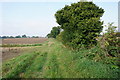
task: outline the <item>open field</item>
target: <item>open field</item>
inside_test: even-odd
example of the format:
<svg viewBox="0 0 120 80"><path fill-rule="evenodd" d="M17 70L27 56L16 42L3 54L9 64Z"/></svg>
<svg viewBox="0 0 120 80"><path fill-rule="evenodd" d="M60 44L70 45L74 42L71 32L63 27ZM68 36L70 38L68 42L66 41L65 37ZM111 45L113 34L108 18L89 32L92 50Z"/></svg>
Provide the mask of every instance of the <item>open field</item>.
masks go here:
<svg viewBox="0 0 120 80"><path fill-rule="evenodd" d="M2 53L2 60L3 62L10 59L20 55L26 51L30 50L32 48L36 47L40 47L41 46L43 42L47 40L47 38L15 38L13 39L5 39L1 40L3 41L1 46L3 47L1 47Z"/></svg>
<svg viewBox="0 0 120 80"><path fill-rule="evenodd" d="M35 44L42 43L48 39L46 38L8 38L6 39L2 39L2 44Z"/></svg>
<svg viewBox="0 0 120 80"><path fill-rule="evenodd" d="M32 48L34 47L4 47L0 50L2 50L2 60L3 62L10 59L14 58L14 57L22 55L24 52L28 51ZM38 45L37 47L39 47Z"/></svg>
<svg viewBox="0 0 120 80"><path fill-rule="evenodd" d="M21 53L20 51L20 56L18 56L4 62L3 63L2 67L3 78L119 78L119 73L120 75L119 68L115 67L111 64L106 64L101 61L101 62L93 60L92 61L89 57L88 59L89 53L93 54L97 53L96 54L100 51L97 48L97 47L90 49L84 49L78 52L69 50L70 49L65 48L63 44L54 39L49 39L49 40L43 43L42 44L40 47L36 47L26 48L26 51L25 51ZM99 59L98 55L95 59ZM101 50L100 52L102 52ZM91 57L92 59L92 56Z"/></svg>

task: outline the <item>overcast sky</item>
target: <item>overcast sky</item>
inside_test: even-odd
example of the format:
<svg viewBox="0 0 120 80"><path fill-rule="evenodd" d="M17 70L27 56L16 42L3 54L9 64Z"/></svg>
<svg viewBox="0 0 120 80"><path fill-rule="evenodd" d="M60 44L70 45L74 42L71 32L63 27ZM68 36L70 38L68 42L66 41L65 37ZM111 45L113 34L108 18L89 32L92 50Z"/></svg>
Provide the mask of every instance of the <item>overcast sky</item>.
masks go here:
<svg viewBox="0 0 120 80"><path fill-rule="evenodd" d="M11 0L11 3L10 0L1 0L0 5L0 29L1 31L0 36L2 35L6 35L10 36L11 35L13 36L26 34L27 35L32 36L32 35L45 37L50 31L54 26L58 26L57 22L56 24L56 18L55 20L54 14L55 14L57 10L59 10L65 6L66 5L70 5L71 3L79 1L80 0L70 0L66 1L62 0L63 1L58 0L54 1L56 0L44 1L42 0L38 2L37 0L30 0L25 2L22 0L21 1L17 0L17 2L14 1L16 0ZM101 7L105 10L105 12L102 18L101 18L105 25L106 24L109 22L114 22L114 25L118 26L118 0L116 0L113 2L110 0L105 2L101 0L101 2L96 0L95 4Z"/></svg>

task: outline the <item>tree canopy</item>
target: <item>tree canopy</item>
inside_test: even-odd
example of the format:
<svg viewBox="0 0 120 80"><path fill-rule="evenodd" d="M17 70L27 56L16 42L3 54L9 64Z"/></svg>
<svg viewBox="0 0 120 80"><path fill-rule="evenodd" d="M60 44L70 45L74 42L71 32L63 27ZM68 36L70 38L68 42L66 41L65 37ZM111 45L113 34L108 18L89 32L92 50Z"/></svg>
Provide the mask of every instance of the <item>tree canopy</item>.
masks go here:
<svg viewBox="0 0 120 80"><path fill-rule="evenodd" d="M62 9L57 11L55 15L57 23L60 25L63 30L62 34L61 35L62 40L63 44L64 44L70 47L75 48L80 48L82 46L86 46L86 47L90 45L90 44L94 44L95 46L96 42L96 38L100 33L101 32L103 27L103 23L100 19L100 16L101 18L104 12L105 11L101 8L100 8L92 2L83 2L79 1L81 2L71 4L70 6L68 5L67 5L63 8Z"/></svg>
<svg viewBox="0 0 120 80"><path fill-rule="evenodd" d="M53 27L51 31L47 36L49 38L56 38L56 37L60 32L60 27L59 26L57 27Z"/></svg>
<svg viewBox="0 0 120 80"><path fill-rule="evenodd" d="M22 38L27 38L27 36L26 35L22 35Z"/></svg>

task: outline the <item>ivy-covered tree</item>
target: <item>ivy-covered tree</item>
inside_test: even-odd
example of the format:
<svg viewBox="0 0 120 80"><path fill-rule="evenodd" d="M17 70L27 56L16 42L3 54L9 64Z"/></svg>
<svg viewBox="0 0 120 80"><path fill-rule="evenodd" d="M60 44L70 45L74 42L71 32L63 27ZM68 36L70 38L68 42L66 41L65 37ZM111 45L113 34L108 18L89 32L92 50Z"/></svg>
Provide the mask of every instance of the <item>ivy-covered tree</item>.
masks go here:
<svg viewBox="0 0 120 80"><path fill-rule="evenodd" d="M60 25L63 30L62 35L61 34L63 44L64 44L74 49L79 48L82 46L88 47L90 45L96 44L96 37L99 35L103 28L103 23L100 19L100 16L101 18L104 12L105 11L101 8L100 8L92 2L85 2L79 1L81 2L71 4L70 6L68 5L67 5L63 8L62 9L57 11L55 15L57 23Z"/></svg>
<svg viewBox="0 0 120 80"><path fill-rule="evenodd" d="M57 27L53 27L51 31L47 36L49 38L56 38L56 37L60 32L60 27L59 26Z"/></svg>

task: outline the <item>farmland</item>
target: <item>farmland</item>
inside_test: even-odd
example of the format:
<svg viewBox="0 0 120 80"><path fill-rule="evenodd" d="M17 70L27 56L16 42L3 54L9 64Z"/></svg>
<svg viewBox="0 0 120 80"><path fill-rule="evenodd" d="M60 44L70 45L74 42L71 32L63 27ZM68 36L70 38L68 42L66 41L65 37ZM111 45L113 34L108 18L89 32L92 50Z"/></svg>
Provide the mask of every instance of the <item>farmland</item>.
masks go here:
<svg viewBox="0 0 120 80"><path fill-rule="evenodd" d="M54 39L49 39L43 43L42 44L41 46L31 47L27 47L26 50L20 52L20 55L13 58L7 60L3 62L2 69L3 78L118 78L119 73L119 69L117 68L113 68L113 65L111 64L106 64L103 62L96 61L89 58L87 58L87 56L89 53L93 53L93 54L98 50L96 46L95 48L89 50L85 49L82 50L78 52L69 50L60 42ZM96 57L93 59L97 58L98 60L98 57Z"/></svg>
<svg viewBox="0 0 120 80"><path fill-rule="evenodd" d="M2 46L1 44L2 48L2 60L4 61L12 58L18 56L25 51L29 50L34 47L38 47L42 45L40 44L47 40L47 38L14 38L12 39L8 38L6 39L2 39Z"/></svg>
<svg viewBox="0 0 120 80"><path fill-rule="evenodd" d="M2 39L2 44L34 44L41 43L47 40L47 38L8 38L6 39Z"/></svg>

